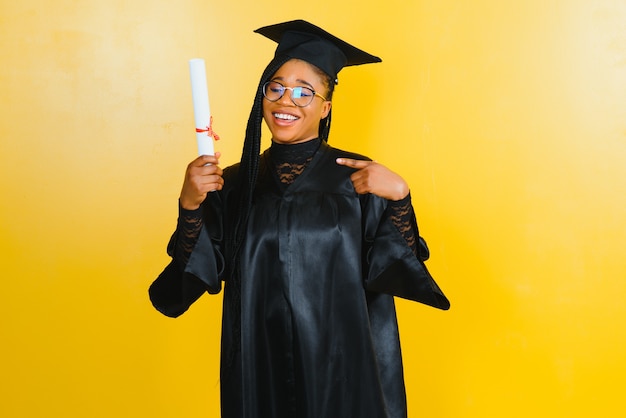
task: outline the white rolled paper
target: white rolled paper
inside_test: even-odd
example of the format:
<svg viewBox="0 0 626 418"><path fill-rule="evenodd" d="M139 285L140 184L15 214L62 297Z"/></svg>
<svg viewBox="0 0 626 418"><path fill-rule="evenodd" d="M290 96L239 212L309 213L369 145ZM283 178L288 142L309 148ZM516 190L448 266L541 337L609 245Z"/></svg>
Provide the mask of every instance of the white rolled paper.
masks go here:
<svg viewBox="0 0 626 418"><path fill-rule="evenodd" d="M211 117L208 94L205 64L204 59L196 58L189 61L195 124L196 128L196 137L199 155L214 155L213 140L211 126Z"/></svg>

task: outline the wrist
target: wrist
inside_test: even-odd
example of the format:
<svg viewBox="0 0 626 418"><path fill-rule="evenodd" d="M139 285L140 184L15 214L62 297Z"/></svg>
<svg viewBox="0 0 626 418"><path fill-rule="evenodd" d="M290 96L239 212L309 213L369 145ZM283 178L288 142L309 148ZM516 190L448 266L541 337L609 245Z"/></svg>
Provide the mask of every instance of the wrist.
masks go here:
<svg viewBox="0 0 626 418"><path fill-rule="evenodd" d="M405 183L399 186L397 191L391 200L394 201L401 201L403 200L409 195L410 191L408 185Z"/></svg>
<svg viewBox="0 0 626 418"><path fill-rule="evenodd" d="M179 198L179 205L181 209L188 211L195 211L199 209L201 204L193 202L190 202L182 198Z"/></svg>

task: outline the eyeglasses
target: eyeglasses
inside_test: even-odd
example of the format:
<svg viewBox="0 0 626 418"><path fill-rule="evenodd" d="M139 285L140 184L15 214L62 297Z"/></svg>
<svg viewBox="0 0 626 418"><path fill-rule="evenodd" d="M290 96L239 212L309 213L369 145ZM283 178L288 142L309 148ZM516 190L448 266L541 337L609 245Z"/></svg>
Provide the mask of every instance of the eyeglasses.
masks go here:
<svg viewBox="0 0 626 418"><path fill-rule="evenodd" d="M294 104L299 107L306 107L312 102L314 97L318 95L322 100L327 101L327 99L308 87L286 87L275 81L268 81L263 86L263 94L266 99L272 102L275 102L282 98L286 90L291 90L291 99Z"/></svg>

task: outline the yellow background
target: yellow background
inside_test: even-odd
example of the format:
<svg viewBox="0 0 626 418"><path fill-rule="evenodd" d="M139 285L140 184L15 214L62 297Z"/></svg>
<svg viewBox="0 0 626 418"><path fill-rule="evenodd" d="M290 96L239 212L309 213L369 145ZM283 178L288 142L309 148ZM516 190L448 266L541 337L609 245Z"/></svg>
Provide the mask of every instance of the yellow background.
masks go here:
<svg viewBox="0 0 626 418"><path fill-rule="evenodd" d="M331 144L369 155L393 168L408 179L422 232L434 253L428 265L453 304L449 313L402 301L398 302L410 417L592 417L623 413L626 366L626 254L626 2L609 0L327 1L288 3L245 1L2 0L0 7L0 264L2 283L0 310L0 417L218 417L218 361L221 296L206 296L176 321L159 315L148 302L147 287L168 261L164 248L175 225L178 194L184 169L196 153L187 60L198 56L207 59L210 96L224 166L237 161L256 82L274 50L274 44L251 31L259 26L296 18L307 19L383 58L384 63L342 70L335 98Z"/></svg>

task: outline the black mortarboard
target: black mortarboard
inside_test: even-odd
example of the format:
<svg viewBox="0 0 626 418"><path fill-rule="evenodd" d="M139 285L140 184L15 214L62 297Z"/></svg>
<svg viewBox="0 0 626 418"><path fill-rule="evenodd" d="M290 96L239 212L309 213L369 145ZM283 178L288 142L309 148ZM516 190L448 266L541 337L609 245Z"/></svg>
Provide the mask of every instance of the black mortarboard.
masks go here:
<svg viewBox="0 0 626 418"><path fill-rule="evenodd" d="M303 20L294 20L260 28L254 31L278 43L275 56L283 55L309 62L325 72L335 80L338 73L343 67L371 63L381 62L381 59L353 46L320 28Z"/></svg>

